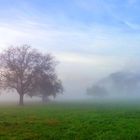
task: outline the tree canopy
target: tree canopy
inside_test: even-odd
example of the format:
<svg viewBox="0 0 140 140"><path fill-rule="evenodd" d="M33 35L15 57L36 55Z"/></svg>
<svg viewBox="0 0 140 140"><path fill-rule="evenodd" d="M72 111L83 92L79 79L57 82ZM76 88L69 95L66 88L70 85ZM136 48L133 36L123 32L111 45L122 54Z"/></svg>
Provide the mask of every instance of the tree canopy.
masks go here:
<svg viewBox="0 0 140 140"><path fill-rule="evenodd" d="M33 49L28 45L21 45L23 46L15 47L10 47L2 52L1 54L0 52L0 60L1 58L0 65L0 82L1 88L10 90L14 90L18 93L20 98L19 102L20 106L24 104L23 99L25 94L34 96L39 95L39 94L43 96L46 95L50 96L51 95L55 96L58 92L63 91L60 89L64 89L62 87L61 81L57 78L57 75L55 71L56 62L54 58L51 54L44 54L40 52L37 50Z"/></svg>

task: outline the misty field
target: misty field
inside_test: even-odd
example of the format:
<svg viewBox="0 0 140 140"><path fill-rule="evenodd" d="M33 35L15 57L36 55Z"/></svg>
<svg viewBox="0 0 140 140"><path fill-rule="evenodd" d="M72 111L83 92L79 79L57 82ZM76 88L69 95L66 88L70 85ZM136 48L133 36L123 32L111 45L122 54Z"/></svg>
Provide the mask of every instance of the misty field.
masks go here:
<svg viewBox="0 0 140 140"><path fill-rule="evenodd" d="M82 102L77 103L73 102L73 103L67 102L69 103L52 103L44 106L42 105L25 105L24 107L14 106L16 105L8 106L3 106L5 105L0 106L0 140L93 140L140 140L140 104L132 104L130 105L126 103L80 103Z"/></svg>

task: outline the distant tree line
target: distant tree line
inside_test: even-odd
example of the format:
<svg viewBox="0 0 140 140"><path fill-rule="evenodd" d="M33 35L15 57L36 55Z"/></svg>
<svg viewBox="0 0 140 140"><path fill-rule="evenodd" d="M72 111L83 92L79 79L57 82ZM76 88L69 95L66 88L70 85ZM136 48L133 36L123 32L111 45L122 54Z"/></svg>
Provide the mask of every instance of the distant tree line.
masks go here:
<svg viewBox="0 0 140 140"><path fill-rule="evenodd" d="M41 97L43 102L47 101L49 96L51 96L55 97L58 93L62 93L63 91L63 87L61 81L58 77L56 73L56 69L57 62L54 57L50 54L44 54L35 49L33 49L28 45L21 45L23 46L15 47L10 47L0 53L0 88L7 91L11 90L16 91L19 95L19 105L23 105L24 103L24 95L29 95L30 97L35 96Z"/></svg>
<svg viewBox="0 0 140 140"><path fill-rule="evenodd" d="M140 88L140 74L139 72L119 71L118 72L112 73L108 76L100 80L92 86L91 87L87 89L87 94L99 97L114 96L134 96L139 94Z"/></svg>

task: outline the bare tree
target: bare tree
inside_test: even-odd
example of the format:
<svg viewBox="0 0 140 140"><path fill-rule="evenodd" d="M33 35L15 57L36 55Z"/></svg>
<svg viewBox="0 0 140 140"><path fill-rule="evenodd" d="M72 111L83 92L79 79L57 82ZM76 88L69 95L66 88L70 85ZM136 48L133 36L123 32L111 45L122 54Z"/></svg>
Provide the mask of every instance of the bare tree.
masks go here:
<svg viewBox="0 0 140 140"><path fill-rule="evenodd" d="M36 50L32 49L31 48L31 47L27 45L23 45L19 47L11 47L7 49L3 52L0 55L1 62L0 66L1 80L1 87L7 89L13 89L18 93L20 98L19 101L19 105L23 105L24 104L23 99L25 94L30 94L34 89L37 84L36 81L37 77L36 76L37 71L41 71L42 67L44 72L45 73L49 74L54 71L54 68L55 62L51 56L52 55L48 54L44 55Z"/></svg>

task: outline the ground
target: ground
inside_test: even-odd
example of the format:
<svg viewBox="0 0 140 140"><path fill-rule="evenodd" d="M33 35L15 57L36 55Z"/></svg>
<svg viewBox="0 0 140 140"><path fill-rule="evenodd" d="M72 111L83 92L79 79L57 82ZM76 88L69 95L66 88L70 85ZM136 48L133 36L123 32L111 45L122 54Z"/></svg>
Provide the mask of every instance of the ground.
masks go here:
<svg viewBox="0 0 140 140"><path fill-rule="evenodd" d="M90 103L80 102L76 103L76 102L71 103L71 102L66 103L51 103L47 105L25 105L24 107L20 107L15 105L6 106L2 105L0 107L0 140L140 140L140 104L131 104L131 105L123 103L124 104L118 103Z"/></svg>

